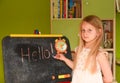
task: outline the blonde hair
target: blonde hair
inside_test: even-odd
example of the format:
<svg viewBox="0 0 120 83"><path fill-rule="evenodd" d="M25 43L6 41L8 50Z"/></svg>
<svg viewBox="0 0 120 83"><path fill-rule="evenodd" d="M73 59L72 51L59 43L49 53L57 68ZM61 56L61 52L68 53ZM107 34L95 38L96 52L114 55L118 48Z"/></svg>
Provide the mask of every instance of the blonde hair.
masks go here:
<svg viewBox="0 0 120 83"><path fill-rule="evenodd" d="M86 22L90 24L96 28L96 30L99 34L96 39L92 45L93 46L89 49L91 49L89 53L89 56L88 57L84 68L86 69L89 65L91 65L90 69L93 74L96 70L96 57L98 53L99 49L100 48L103 37L103 27L102 22L100 18L94 15L90 15L88 16L87 16L84 18L83 19L81 22L80 29L80 34L81 32L81 28L83 27L81 27L84 22ZM78 49L77 54L78 55L82 50L85 44L84 40L82 40L81 34L80 36L80 40ZM76 65L77 62L77 58L76 56L75 63Z"/></svg>

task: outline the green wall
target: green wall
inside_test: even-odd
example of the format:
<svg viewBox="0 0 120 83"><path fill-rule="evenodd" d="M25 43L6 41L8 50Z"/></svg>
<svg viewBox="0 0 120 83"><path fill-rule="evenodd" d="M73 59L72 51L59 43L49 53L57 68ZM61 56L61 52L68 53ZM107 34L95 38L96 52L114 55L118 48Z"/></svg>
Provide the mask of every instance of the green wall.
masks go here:
<svg viewBox="0 0 120 83"><path fill-rule="evenodd" d="M35 29L39 29L39 32L40 30L42 34L49 34L50 32L50 5L49 0L0 0L0 44L1 42L0 47L0 83L4 83L4 75L3 66L2 49L2 41L3 37L8 36L10 34L33 34Z"/></svg>
<svg viewBox="0 0 120 83"><path fill-rule="evenodd" d="M62 34L66 36L67 37L68 37L70 44L72 50L74 50L75 47L77 47L79 38L78 34L79 32L79 27L78 29L80 22L80 20L66 20L68 21L64 20L60 20L58 21L54 20L52 23L52 27L51 28L52 32L50 33L57 34Z"/></svg>
<svg viewBox="0 0 120 83"><path fill-rule="evenodd" d="M116 58L120 59L120 36L119 38L120 32L120 13L117 13L116 16L116 56L117 54Z"/></svg>
<svg viewBox="0 0 120 83"><path fill-rule="evenodd" d="M120 32L120 13L117 13L116 16L116 60L119 60L120 62L120 36L119 38ZM119 74L120 76L120 65L117 65L116 68L116 78L118 82L119 83L120 83Z"/></svg>
<svg viewBox="0 0 120 83"><path fill-rule="evenodd" d="M114 6L115 0L81 0L83 1L82 6L83 4L83 16L90 15L90 14L94 14L98 16L99 16L99 17L104 19L105 17L107 19L114 18L115 13L114 10L115 12ZM89 2L88 3L88 4L85 3Z"/></svg>

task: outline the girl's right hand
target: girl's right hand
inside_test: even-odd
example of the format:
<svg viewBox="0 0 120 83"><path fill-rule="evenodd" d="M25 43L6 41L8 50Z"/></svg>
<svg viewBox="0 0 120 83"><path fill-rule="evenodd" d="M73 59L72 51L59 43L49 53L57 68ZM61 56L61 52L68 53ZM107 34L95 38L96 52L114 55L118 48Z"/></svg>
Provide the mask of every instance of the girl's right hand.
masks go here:
<svg viewBox="0 0 120 83"><path fill-rule="evenodd" d="M58 53L60 54L57 54L53 57L56 59L63 61L72 69L73 69L73 61L65 57L64 54Z"/></svg>
<svg viewBox="0 0 120 83"><path fill-rule="evenodd" d="M64 54L58 53L60 54L57 54L53 57L56 59L60 60L65 61L66 57L65 58Z"/></svg>

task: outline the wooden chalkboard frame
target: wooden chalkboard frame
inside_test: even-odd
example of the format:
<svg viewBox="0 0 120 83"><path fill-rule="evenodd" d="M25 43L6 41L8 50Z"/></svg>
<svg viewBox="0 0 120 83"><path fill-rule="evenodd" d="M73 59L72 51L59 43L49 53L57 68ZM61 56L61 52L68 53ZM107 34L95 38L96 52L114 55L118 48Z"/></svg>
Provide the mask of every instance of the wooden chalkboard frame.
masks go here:
<svg viewBox="0 0 120 83"><path fill-rule="evenodd" d="M3 38L2 44L3 52L4 69L5 79L5 83L55 83L67 81L71 81L71 70L64 62L54 59L53 57L56 53L55 46L54 48L55 40L59 38L64 39L65 39L68 47L67 49L67 53L64 55L68 58L72 60L70 45L69 40L68 41L67 37L63 36L45 35L38 36L31 35L33 36L27 35L26 36L20 35L11 35ZM52 47L52 52L51 50ZM69 77L64 77L67 76Z"/></svg>

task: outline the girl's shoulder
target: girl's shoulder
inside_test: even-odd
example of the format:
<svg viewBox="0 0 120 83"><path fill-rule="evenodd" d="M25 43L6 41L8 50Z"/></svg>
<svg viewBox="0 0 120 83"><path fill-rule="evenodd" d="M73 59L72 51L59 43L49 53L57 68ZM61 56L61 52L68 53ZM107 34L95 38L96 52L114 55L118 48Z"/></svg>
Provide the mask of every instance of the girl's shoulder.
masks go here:
<svg viewBox="0 0 120 83"><path fill-rule="evenodd" d="M98 58L101 57L99 58L104 57L108 57L108 52L102 48L100 48L98 52L97 58L98 56Z"/></svg>
<svg viewBox="0 0 120 83"><path fill-rule="evenodd" d="M75 53L77 53L79 48L78 46L74 49Z"/></svg>

